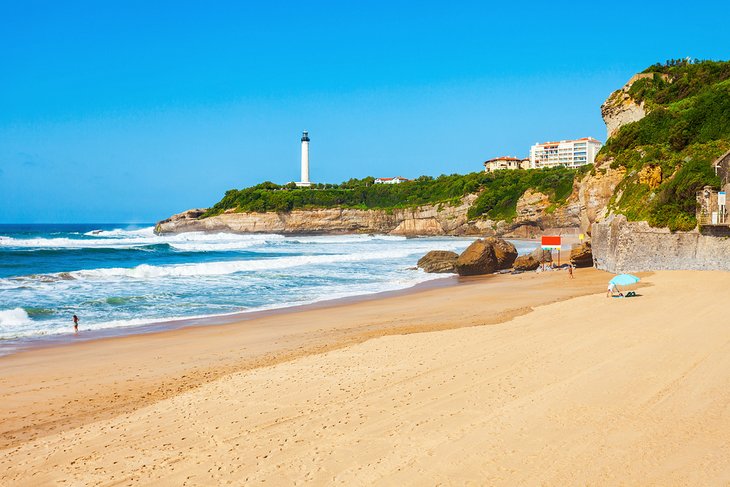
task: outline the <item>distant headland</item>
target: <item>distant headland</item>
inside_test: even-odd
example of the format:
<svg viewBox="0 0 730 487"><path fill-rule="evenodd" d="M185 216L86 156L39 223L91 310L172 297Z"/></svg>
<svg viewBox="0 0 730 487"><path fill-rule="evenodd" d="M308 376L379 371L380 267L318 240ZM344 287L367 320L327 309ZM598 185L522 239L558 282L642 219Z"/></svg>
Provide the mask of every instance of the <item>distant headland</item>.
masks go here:
<svg viewBox="0 0 730 487"><path fill-rule="evenodd" d="M730 188L730 62L684 60L655 64L634 76L621 88L610 94L600 109L607 128L608 139L594 157L594 164L534 164L532 150L530 159L498 158L484 162L484 171L461 175L423 176L393 184L376 184L376 178L353 179L339 184L282 185L266 182L249 188L228 191L220 201L208 209L189 210L157 223L156 232L219 231L250 233L316 234L327 233L376 233L415 236L440 235L492 235L512 237L534 237L544 232L585 233L591 237L597 267L613 270L644 270L660 268L730 268L730 263L716 263L716 251L730 252L730 246L715 237L730 234L722 193ZM499 159L515 159L515 164L488 164ZM671 252L657 252L674 241Z"/></svg>

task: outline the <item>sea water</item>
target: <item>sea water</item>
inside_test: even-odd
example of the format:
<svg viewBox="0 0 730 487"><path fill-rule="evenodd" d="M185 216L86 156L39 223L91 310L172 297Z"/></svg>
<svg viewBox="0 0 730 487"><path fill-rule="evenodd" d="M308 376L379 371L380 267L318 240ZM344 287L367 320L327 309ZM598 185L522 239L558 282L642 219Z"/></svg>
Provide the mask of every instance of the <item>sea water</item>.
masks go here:
<svg viewBox="0 0 730 487"><path fill-rule="evenodd" d="M369 235L317 236L286 236L267 234L252 235L189 233L165 236L155 235L151 226L91 225L0 225L0 355L4 344L19 339L26 341L34 338L73 333L72 315L80 317L80 330L117 329L131 333L141 325L180 319L286 307L345 297L402 289L443 275L425 273L415 268L417 260L430 250L462 251L474 238L415 238ZM514 241L520 253L531 251L535 243Z"/></svg>

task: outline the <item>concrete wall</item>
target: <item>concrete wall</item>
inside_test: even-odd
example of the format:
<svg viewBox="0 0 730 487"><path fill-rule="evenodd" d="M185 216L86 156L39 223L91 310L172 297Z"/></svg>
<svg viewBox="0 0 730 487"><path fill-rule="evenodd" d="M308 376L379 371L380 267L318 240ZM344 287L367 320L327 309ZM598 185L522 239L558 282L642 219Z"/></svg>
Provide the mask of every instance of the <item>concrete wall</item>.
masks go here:
<svg viewBox="0 0 730 487"><path fill-rule="evenodd" d="M595 267L615 273L660 270L723 270L730 271L730 238L702 234L696 231L688 232L671 232L667 229L652 228L645 222L628 222L623 215L615 215L602 222L592 224L592 245Z"/></svg>

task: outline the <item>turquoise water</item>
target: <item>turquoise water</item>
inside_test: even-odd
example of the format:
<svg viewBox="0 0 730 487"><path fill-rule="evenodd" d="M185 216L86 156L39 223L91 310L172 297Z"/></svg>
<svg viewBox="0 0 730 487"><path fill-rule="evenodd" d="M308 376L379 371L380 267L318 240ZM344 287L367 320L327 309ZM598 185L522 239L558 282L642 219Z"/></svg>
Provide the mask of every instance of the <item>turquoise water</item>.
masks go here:
<svg viewBox="0 0 730 487"><path fill-rule="evenodd" d="M91 225L0 225L0 348L4 340L27 339L72 333L72 314L80 316L80 331L116 329L133 333L136 326L170 320L261 310L311 303L324 300L406 288L443 275L430 275L414 269L417 259L431 249L462 251L473 239L443 238L406 239L401 237L356 235L338 236L285 237L278 235L246 235L190 233L172 236L155 236L151 226ZM521 253L531 250L535 243L514 241Z"/></svg>

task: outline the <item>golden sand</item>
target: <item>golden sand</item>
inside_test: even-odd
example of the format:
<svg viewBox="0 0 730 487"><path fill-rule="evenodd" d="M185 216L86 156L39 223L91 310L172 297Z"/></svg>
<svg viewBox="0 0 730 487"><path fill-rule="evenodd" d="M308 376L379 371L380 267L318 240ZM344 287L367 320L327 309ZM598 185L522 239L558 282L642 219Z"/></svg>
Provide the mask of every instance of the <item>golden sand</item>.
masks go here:
<svg viewBox="0 0 730 487"><path fill-rule="evenodd" d="M730 273L659 272L649 276L637 299L606 299L604 286L609 276L594 270L578 270L575 281L560 273L474 279L470 284L321 309L277 315L233 325L202 327L36 350L0 359L0 408L1 428L0 485L109 485L144 484L167 485L269 484L424 485L442 484L525 485L721 485L730 483L730 320L722 316Z"/></svg>

